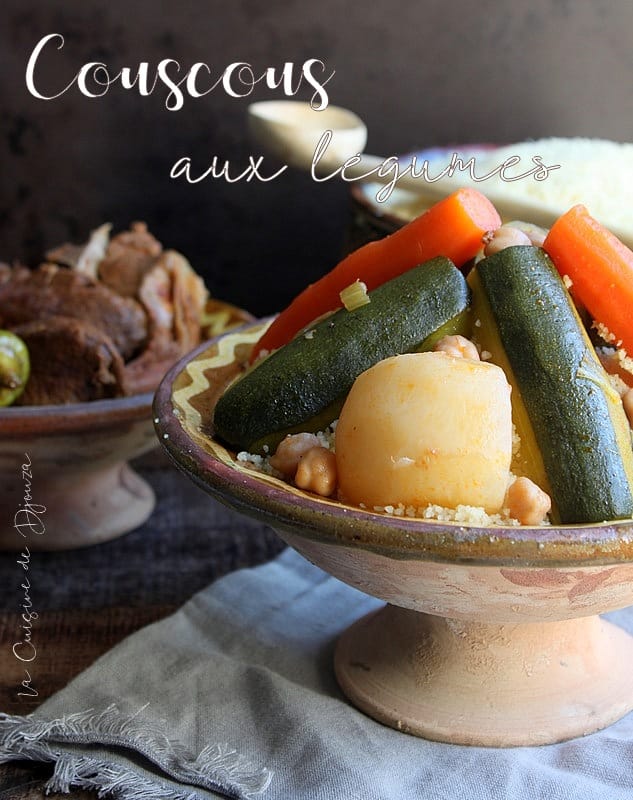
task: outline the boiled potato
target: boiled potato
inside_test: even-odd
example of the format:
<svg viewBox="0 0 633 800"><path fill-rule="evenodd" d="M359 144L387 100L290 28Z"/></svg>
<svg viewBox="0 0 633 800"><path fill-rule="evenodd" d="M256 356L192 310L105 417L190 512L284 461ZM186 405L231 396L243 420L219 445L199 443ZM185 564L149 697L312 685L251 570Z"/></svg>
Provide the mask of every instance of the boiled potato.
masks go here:
<svg viewBox="0 0 633 800"><path fill-rule="evenodd" d="M501 510L508 483L512 452L511 389L502 370L489 363L451 356L441 352L400 355L383 360L359 376L346 399L336 430L336 454L340 500L369 507L391 505L423 507L430 503L452 508L461 504L482 507L490 514Z"/></svg>

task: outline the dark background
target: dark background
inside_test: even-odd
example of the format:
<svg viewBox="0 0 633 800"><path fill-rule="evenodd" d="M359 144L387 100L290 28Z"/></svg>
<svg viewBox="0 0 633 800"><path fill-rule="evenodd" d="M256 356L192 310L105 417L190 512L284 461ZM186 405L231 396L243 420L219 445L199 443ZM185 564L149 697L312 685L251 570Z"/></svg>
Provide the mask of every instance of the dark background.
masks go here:
<svg viewBox="0 0 633 800"><path fill-rule="evenodd" d="M246 106L254 99L282 99L281 92L259 91L243 101L228 97L219 89L201 99L186 98L182 111L165 110L165 89L145 98L114 85L103 99L88 100L75 87L56 101L40 101L27 93L24 76L28 56L42 36L56 31L66 38L62 51L49 46L37 66L42 87L58 92L87 60L105 61L114 75L122 67L174 57L186 69L196 61L205 61L218 76L231 61L249 61L256 70L317 57L337 73L327 86L331 103L351 107L369 124L368 150L385 156L428 145L472 141L505 142L550 135L602 137L630 141L632 116L633 4L630 0L534 0L509 4L483 0L392 0L388 3L300 2L296 0L233 0L226 2L131 0L84 0L80 2L3 0L0 40L0 260L36 261L45 248L65 240L83 241L90 230L108 219L119 229L135 219L144 219L165 245L180 249L205 276L212 293L262 314L277 310L307 282L332 266L341 250L348 211L348 192L343 184L313 182L309 177L290 171L271 183L228 183L210 179L194 186L168 178L172 163L186 154L203 170L215 154L243 168L253 149L246 132Z"/></svg>

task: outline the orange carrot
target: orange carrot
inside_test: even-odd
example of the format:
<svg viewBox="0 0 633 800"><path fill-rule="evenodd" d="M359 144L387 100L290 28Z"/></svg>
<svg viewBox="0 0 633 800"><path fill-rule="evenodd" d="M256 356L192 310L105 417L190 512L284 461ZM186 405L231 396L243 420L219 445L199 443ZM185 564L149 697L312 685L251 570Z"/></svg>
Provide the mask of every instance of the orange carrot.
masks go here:
<svg viewBox="0 0 633 800"><path fill-rule="evenodd" d="M365 245L347 256L331 271L301 292L275 320L254 348L252 360L262 351L276 349L285 344L300 330L321 315L341 306L339 293L358 279L365 283L369 291L425 261L437 256L444 256L460 267L473 257L481 246L483 234L499 227L501 223L498 213L488 199L475 189L462 188L437 203L426 212L386 238Z"/></svg>
<svg viewBox="0 0 633 800"><path fill-rule="evenodd" d="M628 354L633 355L633 252L613 234L594 219L583 205L576 205L559 218L550 229L543 246L562 276L567 275L572 282L571 293L584 306L595 321L604 325Z"/></svg>

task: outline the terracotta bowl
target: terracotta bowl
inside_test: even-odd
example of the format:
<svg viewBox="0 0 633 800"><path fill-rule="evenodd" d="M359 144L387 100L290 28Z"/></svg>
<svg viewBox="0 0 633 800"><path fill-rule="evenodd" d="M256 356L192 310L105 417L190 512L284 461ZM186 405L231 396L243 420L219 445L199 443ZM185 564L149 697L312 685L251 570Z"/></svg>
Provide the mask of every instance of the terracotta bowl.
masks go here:
<svg viewBox="0 0 633 800"><path fill-rule="evenodd" d="M149 517L155 505L153 489L126 463L158 446L152 422L152 392L129 397L64 405L12 407L0 409L0 513L3 523L0 527L0 549L11 551L60 550L87 546L113 539L138 527ZM245 311L215 300L208 305L207 321L209 330L225 330L252 318Z"/></svg>
<svg viewBox="0 0 633 800"><path fill-rule="evenodd" d="M267 323L259 323L211 341L175 366L164 379L155 397L155 423L161 443L180 469L218 500L275 528L281 537L309 560L346 583L387 602L383 609L357 622L341 636L336 649L335 670L341 688L355 705L380 721L401 730L435 740L493 746L548 744L599 730L633 709L633 638L597 615L633 604L633 521L588 526L483 528L383 515L308 494L247 466L215 439L211 422L214 404L229 381L239 374L244 357Z"/></svg>

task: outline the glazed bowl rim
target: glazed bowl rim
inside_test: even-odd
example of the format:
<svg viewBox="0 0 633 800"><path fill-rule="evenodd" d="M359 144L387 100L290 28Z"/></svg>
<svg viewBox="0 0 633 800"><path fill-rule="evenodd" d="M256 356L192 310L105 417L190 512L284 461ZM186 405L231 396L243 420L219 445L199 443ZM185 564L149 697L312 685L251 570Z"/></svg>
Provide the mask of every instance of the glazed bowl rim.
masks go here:
<svg viewBox="0 0 633 800"><path fill-rule="evenodd" d="M122 422L150 419L154 392L147 392L128 396L76 403L21 406L16 406L0 409L0 435L8 435L17 431L34 435L45 435L49 433L65 433L84 430L90 427L103 427Z"/></svg>

